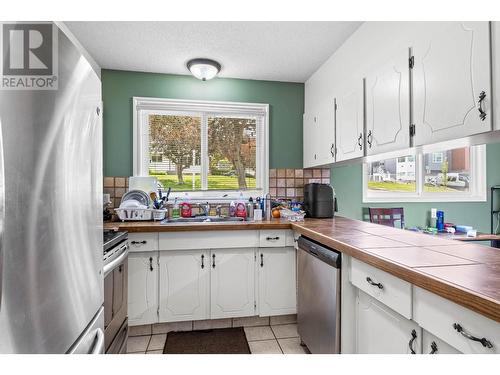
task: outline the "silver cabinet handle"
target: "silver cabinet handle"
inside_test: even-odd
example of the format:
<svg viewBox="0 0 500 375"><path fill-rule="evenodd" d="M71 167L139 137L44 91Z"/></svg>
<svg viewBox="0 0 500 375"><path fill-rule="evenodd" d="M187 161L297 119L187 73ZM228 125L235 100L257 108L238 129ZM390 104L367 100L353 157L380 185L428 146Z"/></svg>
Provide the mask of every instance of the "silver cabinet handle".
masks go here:
<svg viewBox="0 0 500 375"><path fill-rule="evenodd" d="M370 149L372 146L372 139L373 136L372 133L371 129L368 133L367 138L367 142L369 146Z"/></svg>
<svg viewBox="0 0 500 375"><path fill-rule="evenodd" d="M98 328L96 334L97 339L93 349L90 354L94 355L103 353L104 345L104 334L101 328Z"/></svg>
<svg viewBox="0 0 500 375"><path fill-rule="evenodd" d="M417 338L417 334L415 330L412 330L411 335L412 336L409 342L409 347L411 354L416 354L415 350L413 348L413 344L414 342Z"/></svg>
<svg viewBox="0 0 500 375"><path fill-rule="evenodd" d="M438 347L435 341L432 341L431 345L429 346L431 346L431 350L429 354L434 354L438 352Z"/></svg>
<svg viewBox="0 0 500 375"><path fill-rule="evenodd" d="M383 289L383 285L380 283L375 283L370 277L366 277L366 280L370 285L378 287L379 289Z"/></svg>
<svg viewBox="0 0 500 375"><path fill-rule="evenodd" d="M459 323L453 323L453 328L463 336L470 340L479 342L483 345L482 346L490 349L493 348L493 344L488 340L485 338L480 338L476 337L465 331Z"/></svg>
<svg viewBox="0 0 500 375"><path fill-rule="evenodd" d="M485 97L486 99L486 95L485 91L482 91L479 96L478 105L479 103L479 108L478 108L480 120L483 121L485 120L487 115L484 109L483 108L483 104Z"/></svg>
<svg viewBox="0 0 500 375"><path fill-rule="evenodd" d="M362 150L363 147L362 142L363 135L364 134L360 133L358 139L358 145L360 150Z"/></svg>
<svg viewBox="0 0 500 375"><path fill-rule="evenodd" d="M335 145L333 142L331 145L330 152L332 157L335 157Z"/></svg>

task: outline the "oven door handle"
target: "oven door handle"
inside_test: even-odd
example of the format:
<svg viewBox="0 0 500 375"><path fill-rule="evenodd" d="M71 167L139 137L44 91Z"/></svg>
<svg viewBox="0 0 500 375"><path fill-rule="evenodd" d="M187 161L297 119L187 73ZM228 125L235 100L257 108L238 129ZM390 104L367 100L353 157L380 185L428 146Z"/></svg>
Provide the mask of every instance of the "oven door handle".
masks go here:
<svg viewBox="0 0 500 375"><path fill-rule="evenodd" d="M106 277L109 273L126 259L128 255L128 244L124 246L124 249L122 253L115 259L103 267L104 277Z"/></svg>

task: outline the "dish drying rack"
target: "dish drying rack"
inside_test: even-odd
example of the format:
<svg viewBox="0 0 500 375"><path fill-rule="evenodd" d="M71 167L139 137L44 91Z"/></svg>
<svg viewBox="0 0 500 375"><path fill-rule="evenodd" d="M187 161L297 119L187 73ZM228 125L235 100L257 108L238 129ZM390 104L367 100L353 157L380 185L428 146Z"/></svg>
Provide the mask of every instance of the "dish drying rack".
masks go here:
<svg viewBox="0 0 500 375"><path fill-rule="evenodd" d="M160 221L166 219L167 209L135 208L116 208L115 211L118 217L122 221Z"/></svg>

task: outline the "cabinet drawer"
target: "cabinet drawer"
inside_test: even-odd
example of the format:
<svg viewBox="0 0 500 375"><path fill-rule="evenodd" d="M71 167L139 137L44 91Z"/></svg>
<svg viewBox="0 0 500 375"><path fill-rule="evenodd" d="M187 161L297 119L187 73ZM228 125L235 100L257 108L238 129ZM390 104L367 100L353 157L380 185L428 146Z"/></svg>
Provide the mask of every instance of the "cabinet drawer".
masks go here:
<svg viewBox="0 0 500 375"><path fill-rule="evenodd" d="M252 230L245 230L231 231L206 231L184 232L179 232L159 233L159 246L160 250L185 250L235 248L246 248L258 246L258 231Z"/></svg>
<svg viewBox="0 0 500 375"><path fill-rule="evenodd" d="M351 264L351 283L368 294L402 315L408 319L412 319L412 288L411 284L385 272L353 258Z"/></svg>
<svg viewBox="0 0 500 375"><path fill-rule="evenodd" d="M287 230L261 230L259 238L259 247L285 247L286 243Z"/></svg>
<svg viewBox="0 0 500 375"><path fill-rule="evenodd" d="M128 238L130 246L130 252L137 252L154 251L158 251L158 233L129 233Z"/></svg>
<svg viewBox="0 0 500 375"><path fill-rule="evenodd" d="M500 353L500 324L492 320L432 293L414 286L413 307L414 320L423 328L441 339L461 352L466 353L470 353L487 354ZM492 348L484 347L481 342L474 341L464 336L466 333L480 339L484 338L492 344ZM463 333L458 332L454 327L457 323L463 329Z"/></svg>

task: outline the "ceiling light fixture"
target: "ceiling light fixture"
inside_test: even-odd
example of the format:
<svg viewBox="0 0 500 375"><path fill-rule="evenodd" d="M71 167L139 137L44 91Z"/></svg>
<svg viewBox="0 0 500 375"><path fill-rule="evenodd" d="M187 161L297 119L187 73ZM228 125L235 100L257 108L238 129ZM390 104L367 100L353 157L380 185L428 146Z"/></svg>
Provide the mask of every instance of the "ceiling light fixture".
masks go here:
<svg viewBox="0 0 500 375"><path fill-rule="evenodd" d="M216 61L210 59L202 58L196 58L188 61L187 66L188 70L197 78L203 81L209 80L215 77L219 73L221 69L221 65Z"/></svg>

